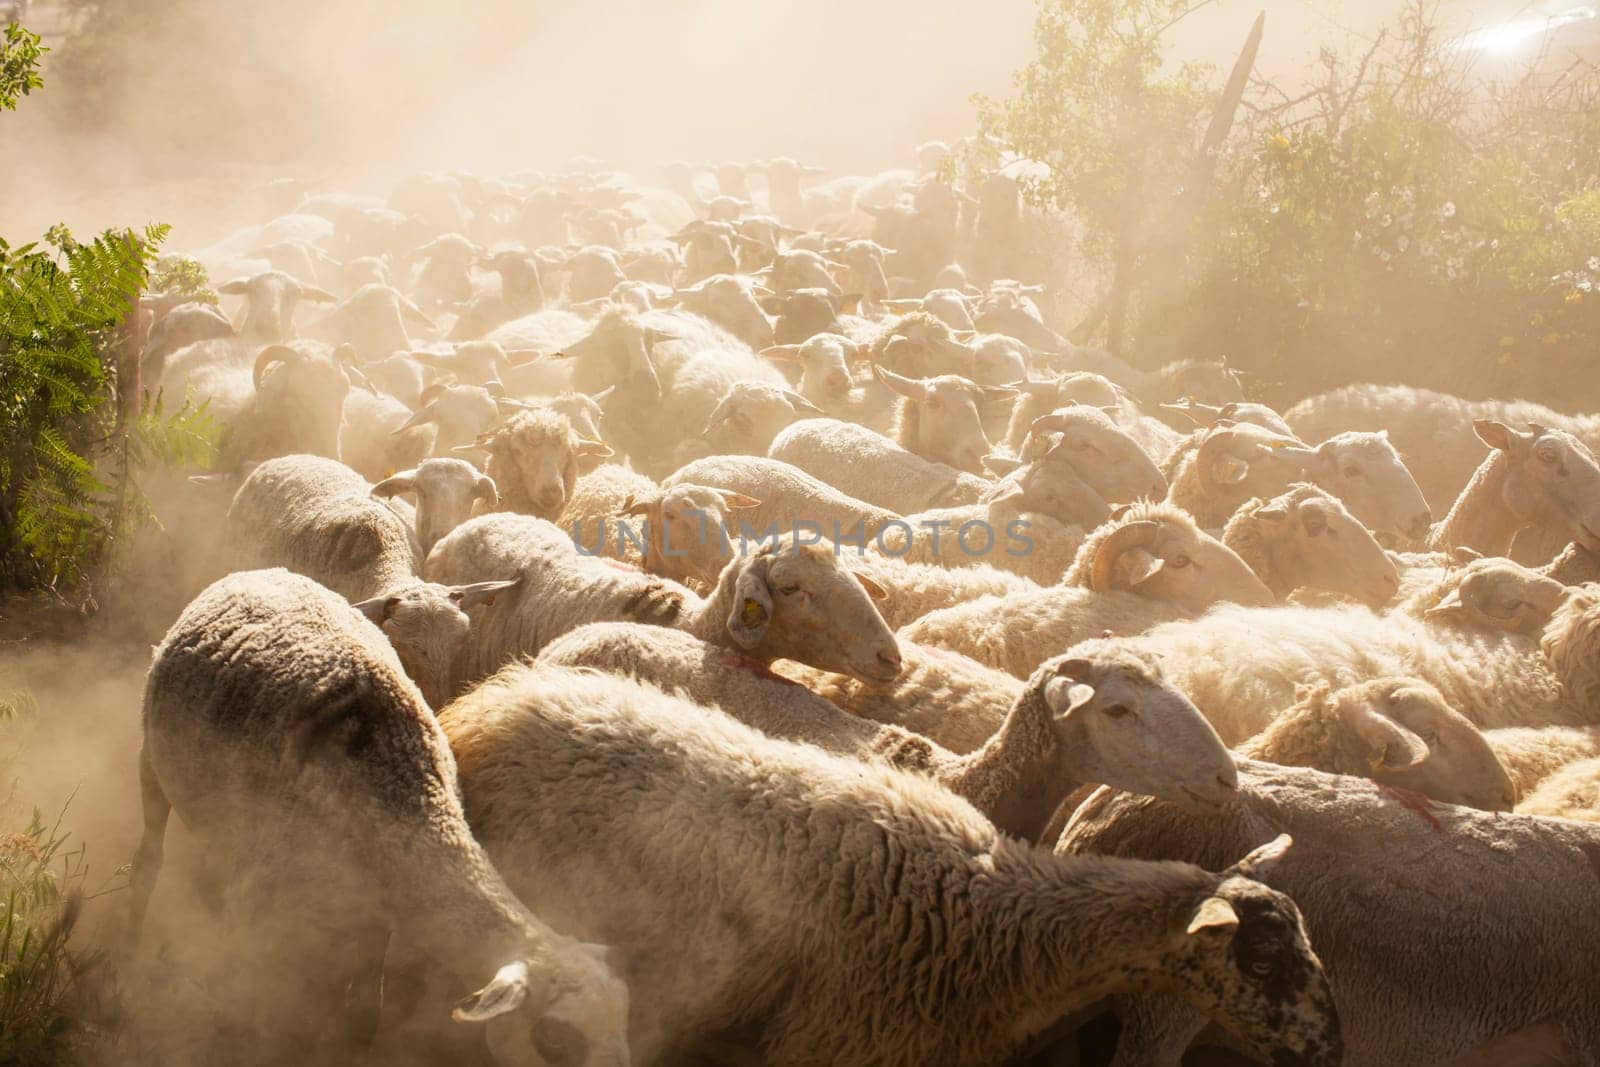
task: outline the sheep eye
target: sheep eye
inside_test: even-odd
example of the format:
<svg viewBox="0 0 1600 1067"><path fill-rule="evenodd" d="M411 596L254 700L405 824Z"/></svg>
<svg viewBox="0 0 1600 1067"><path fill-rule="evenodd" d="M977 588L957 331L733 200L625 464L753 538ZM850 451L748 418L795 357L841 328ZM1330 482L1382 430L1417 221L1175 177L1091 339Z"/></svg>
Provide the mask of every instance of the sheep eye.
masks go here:
<svg viewBox="0 0 1600 1067"><path fill-rule="evenodd" d="M779 591L781 595L788 596L800 592L800 586L796 584L781 587Z"/></svg>
<svg viewBox="0 0 1600 1067"><path fill-rule="evenodd" d="M1168 566L1181 569L1190 566L1192 562L1188 556L1180 554L1172 558L1167 561Z"/></svg>
<svg viewBox="0 0 1600 1067"><path fill-rule="evenodd" d="M1363 473L1360 468L1353 466L1346 466L1343 472L1344 476L1348 478L1354 478L1361 477Z"/></svg>
<svg viewBox="0 0 1600 1067"><path fill-rule="evenodd" d="M1109 717L1116 719L1123 718L1131 714L1131 710L1126 704L1114 704L1108 706L1103 709L1104 713Z"/></svg>
<svg viewBox="0 0 1600 1067"><path fill-rule="evenodd" d="M1554 464L1557 460L1557 454L1552 450L1542 450L1537 453L1539 460L1546 464Z"/></svg>

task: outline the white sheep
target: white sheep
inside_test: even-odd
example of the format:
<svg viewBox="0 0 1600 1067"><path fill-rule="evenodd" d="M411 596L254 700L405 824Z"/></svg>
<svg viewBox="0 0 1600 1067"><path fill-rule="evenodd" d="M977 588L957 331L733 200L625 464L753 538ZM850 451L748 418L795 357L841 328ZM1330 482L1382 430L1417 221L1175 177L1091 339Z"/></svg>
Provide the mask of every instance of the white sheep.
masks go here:
<svg viewBox="0 0 1600 1067"><path fill-rule="evenodd" d="M768 453L771 458L789 463L842 492L900 515L938 507L975 503L991 484L988 479L919 457L883 435L855 424L834 419L812 418L793 423L775 438Z"/></svg>
<svg viewBox="0 0 1600 1067"><path fill-rule="evenodd" d="M1240 756L1262 762L1304 767L1328 773L1367 777L1384 784L1421 793L1445 803L1461 804L1491 811L1510 811L1516 802L1517 788L1487 738L1449 705L1434 687L1411 678L1379 678L1334 690L1326 681L1301 688L1294 705L1280 713L1263 731L1235 747Z"/></svg>
<svg viewBox="0 0 1600 1067"><path fill-rule="evenodd" d="M803 687L776 675L759 662L686 634L633 624L611 623L585 626L545 646L538 661L568 667L590 667L632 677L716 707L769 736L807 742L839 755L882 759L906 770L922 770L976 806L1004 832L1033 841L1066 795L1090 780L1191 804L1222 796L1233 779L1232 761L1208 724L1181 694L1161 684L1144 665L1132 660L1052 661L1041 667L1000 715L998 727L982 745L963 755L954 754L900 728L850 715Z"/></svg>
<svg viewBox="0 0 1600 1067"><path fill-rule="evenodd" d="M1262 730L1281 708L1292 704L1296 685L1325 680L1338 686L1382 676L1413 676L1436 687L1448 703L1479 727L1581 725L1600 722L1600 586L1573 590L1539 636L1437 628L1402 614L1379 616L1360 608L1217 608L1200 620L1163 623L1138 636L1103 639L1122 647L1160 657L1167 675L1206 713L1226 741L1235 742ZM1076 647L1085 653L1100 647L1097 640Z"/></svg>
<svg viewBox="0 0 1600 1067"><path fill-rule="evenodd" d="M580 554L567 533L546 521L505 513L471 519L437 544L425 562L427 580L450 585L523 576L522 588L476 614L467 646L458 658L457 685L483 677L518 656L537 653L550 640L585 623L620 620L671 626L767 662L796 652L820 668L878 680L893 678L902 666L895 639L872 603L885 595L868 578L852 574L832 551L821 547L771 543L728 561L715 587L702 599L677 583L647 575L623 564Z"/></svg>
<svg viewBox="0 0 1600 1067"><path fill-rule="evenodd" d="M282 566L309 577L352 600L364 600L416 582L422 556L408 511L372 496L373 488L363 477L336 461L313 455L287 455L258 464L240 486L226 514L224 536L236 569Z"/></svg>
<svg viewBox="0 0 1600 1067"><path fill-rule="evenodd" d="M901 631L905 640L963 653L987 665L1023 678L1044 660L1088 636L1107 632L1131 634L1227 600L1258 605L1272 603L1272 593L1234 552L1198 528L1189 516L1167 504L1141 504L1133 506L1086 538L1061 585L1006 598L986 598L931 613Z"/></svg>
<svg viewBox="0 0 1600 1067"><path fill-rule="evenodd" d="M452 458L425 459L414 468L390 475L372 487L371 494L379 499L408 494L416 498L415 529L423 557L444 536L471 516L475 506L481 504L486 510L493 510L498 504L497 487L492 479L464 460Z"/></svg>
<svg viewBox="0 0 1600 1067"><path fill-rule="evenodd" d="M1600 824L1600 759L1593 758L1572 763L1560 769L1543 781L1516 806L1517 813L1582 820Z"/></svg>
<svg viewBox="0 0 1600 1067"><path fill-rule="evenodd" d="M979 1065L1001 1061L1033 1031L1109 991L1148 984L1199 999L1264 1055L1282 1052L1320 1066L1338 1061L1337 1022L1314 954L1301 936L1292 903L1239 875L1269 866L1271 851L1219 876L1188 866L1131 865L1094 858L1059 860L1005 837L965 802L926 779L764 736L728 717L629 679L530 664L509 668L444 711L442 722L458 759L468 820L512 885L558 922L580 932L607 930L628 953L636 1055L646 1062L713 1032L749 1027L764 1064ZM1250 976L1235 969L1236 945L1258 943L1278 962L1271 972Z"/></svg>
<svg viewBox="0 0 1600 1067"><path fill-rule="evenodd" d="M1371 534L1334 495L1315 485L1300 482L1269 500L1251 500L1235 510L1224 531L1222 543L1238 555L1280 600L1302 587L1344 594L1379 608L1393 599L1401 583L1396 566Z"/></svg>
<svg viewBox="0 0 1600 1067"><path fill-rule="evenodd" d="M212 585L184 610L155 652L144 695L140 773L144 830L132 869L132 930L136 937L158 878L168 815L174 810L227 877L222 899L233 928L248 938L233 994L260 1014L278 1011L255 1032L270 1044L305 1029L321 1039L315 1020L344 994L338 983L349 971L329 948L354 935L361 948L351 992L352 1029L364 1039L376 1025L383 953L391 932L418 946L454 979L493 975L488 984L455 1007L456 1021L490 1023L489 1041L520 1063L555 1032L576 1030L609 1063L627 1064L628 991L605 962L605 950L559 934L528 912L496 874L463 818L454 760L443 733L382 634L341 598L302 576L274 570L235 573Z"/></svg>
<svg viewBox="0 0 1600 1067"><path fill-rule="evenodd" d="M1600 927L1593 907L1600 829L1574 822L1475 811L1349 777L1244 761L1241 765L1239 802L1222 815L1193 816L1161 801L1101 790L1074 814L1057 852L1196 862L1241 850L1287 831L1297 844L1266 880L1298 902L1317 948L1327 960L1344 1034L1346 1067L1451 1063L1497 1040L1546 1024L1554 1041L1526 1058L1503 1054L1482 1063L1600 1060L1600 973L1592 964L1600 950ZM1205 1020L1168 996L1116 999L1123 1026L1116 1064L1175 1065Z"/></svg>

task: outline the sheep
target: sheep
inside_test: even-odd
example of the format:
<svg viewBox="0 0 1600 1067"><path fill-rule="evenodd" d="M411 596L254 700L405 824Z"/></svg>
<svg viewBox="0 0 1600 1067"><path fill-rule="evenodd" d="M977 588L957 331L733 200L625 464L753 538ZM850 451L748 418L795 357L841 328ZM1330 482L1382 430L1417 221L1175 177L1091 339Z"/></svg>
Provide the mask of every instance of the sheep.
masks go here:
<svg viewBox="0 0 1600 1067"><path fill-rule="evenodd" d="M569 531L583 552L625 560L651 573L689 585L715 585L721 570L734 553L727 534L727 525L734 520L730 513L759 508L762 502L738 493L691 484L680 484L664 490L640 475L611 464L581 478L558 524Z"/></svg>
<svg viewBox="0 0 1600 1067"><path fill-rule="evenodd" d="M886 592L885 599L879 603L879 609L889 627L899 630L930 612L987 597L1000 597L1036 592L1040 587L1038 583L1020 575L981 562L953 569L933 563L916 562L874 552L867 552L850 556L852 569L868 577Z"/></svg>
<svg viewBox="0 0 1600 1067"><path fill-rule="evenodd" d="M899 514L912 513L930 508L975 503L991 484L987 479L918 456L882 435L855 424L827 418L810 418L791 424L774 439L768 457L789 463L844 493Z"/></svg>
<svg viewBox="0 0 1600 1067"><path fill-rule="evenodd" d="M723 273L711 275L692 287L675 290L669 302L699 314L720 326L752 349L765 355L765 350L774 345L773 323L767 317L753 292L754 286L750 278L736 274Z"/></svg>
<svg viewBox="0 0 1600 1067"><path fill-rule="evenodd" d="M1225 599L1258 606L1272 603L1272 593L1234 552L1199 529L1190 517L1166 504L1138 504L1092 533L1084 542L1060 586L1006 598L985 598L929 614L901 631L903 639L955 651L1019 677L1028 675L1041 661L1093 633L1140 633L1152 625L1202 611Z"/></svg>
<svg viewBox="0 0 1600 1067"><path fill-rule="evenodd" d="M743 454L764 456L776 435L799 418L822 414L823 410L802 395L790 389L763 382L739 381L733 383L719 400L707 419L702 435L718 455Z"/></svg>
<svg viewBox="0 0 1600 1067"><path fill-rule="evenodd" d="M1103 375L1081 371L1066 371L1049 377L1016 383L1020 394L1005 435L1005 446L1015 452L1035 419L1058 409L1075 405L1098 408L1135 441L1148 457L1166 457L1180 442L1183 436L1159 420L1142 414L1136 402L1119 386Z"/></svg>
<svg viewBox="0 0 1600 1067"><path fill-rule="evenodd" d="M605 930L628 952L636 1057L653 1062L711 1032L749 1029L763 1064L978 1064L1000 1062L1039 1026L1112 990L1152 986L1194 997L1263 1052L1329 1065L1339 1057L1336 1014L1291 902L1243 876L1265 873L1276 847L1218 876L1194 868L1052 858L1004 836L965 802L925 779L764 736L720 713L628 679L534 665L511 667L446 710L441 720L458 759L468 820L512 885L574 931ZM1279 966L1262 978L1235 971L1238 943L1262 941Z"/></svg>
<svg viewBox="0 0 1600 1067"><path fill-rule="evenodd" d="M238 331L239 336L250 340L283 343L292 337L293 315L299 301L335 303L337 298L324 290L301 282L281 271L272 270L249 277L230 280L216 287L220 295L243 295L247 301L245 318Z"/></svg>
<svg viewBox="0 0 1600 1067"><path fill-rule="evenodd" d="M1240 756L1259 762L1306 767L1327 773L1367 777L1385 785L1411 790L1445 803L1466 805L1489 811L1510 811L1516 803L1517 787L1487 738L1449 705L1434 687L1409 677L1378 678L1334 691L1327 681L1297 688L1295 705L1280 713L1263 731L1235 747Z"/></svg>
<svg viewBox="0 0 1600 1067"><path fill-rule="evenodd" d="M1589 759L1572 763L1560 769L1540 783L1517 807L1518 814L1548 816L1600 823L1600 759Z"/></svg>
<svg viewBox="0 0 1600 1067"><path fill-rule="evenodd" d="M498 493L493 480L466 461L452 458L436 458L423 461L414 468L391 475L372 487L371 494L379 499L404 494L416 497L415 530L423 558L440 539L471 516L474 506L480 503L487 510L492 510L498 505Z"/></svg>
<svg viewBox="0 0 1600 1067"><path fill-rule="evenodd" d="M1450 624L1487 630L1533 635L1542 630L1569 593L1563 584L1504 558L1492 557L1475 559L1442 570L1417 566L1409 576L1418 587L1393 608L1436 625Z"/></svg>
<svg viewBox="0 0 1600 1067"><path fill-rule="evenodd" d="M900 397L894 409L894 443L921 458L973 474L982 474L984 457L990 452L989 439L983 429L981 407L1008 400L1017 393L1011 386L982 386L957 374L940 374L934 378L906 378L874 363L871 370L878 382Z"/></svg>
<svg viewBox="0 0 1600 1067"><path fill-rule="evenodd" d="M1179 402L1158 404L1160 410L1177 414L1201 429L1209 429L1221 422L1254 424L1284 437L1296 437L1295 431L1275 410L1264 404L1245 401L1239 401L1218 405L1204 404L1189 396Z"/></svg>
<svg viewBox="0 0 1600 1067"><path fill-rule="evenodd" d="M1416 540L1426 537L1432 525L1432 513L1412 473L1384 433L1345 431L1328 438L1313 447L1315 454L1306 467L1307 478L1343 501L1353 515L1373 532L1385 532Z"/></svg>
<svg viewBox="0 0 1600 1067"><path fill-rule="evenodd" d="M1518 795L1524 797L1531 795L1539 785L1564 766L1600 756L1600 726L1541 726L1507 727L1484 730L1483 735L1514 782Z"/></svg>
<svg viewBox="0 0 1600 1067"><path fill-rule="evenodd" d="M453 340L467 340L483 338L506 323L539 311L545 306L545 297L538 258L518 249L503 249L491 255L480 259L476 265L499 276L500 282L498 294L492 291L475 296L461 311L448 336Z"/></svg>
<svg viewBox="0 0 1600 1067"><path fill-rule="evenodd" d="M796 387L800 394L823 410L836 415L845 414L852 395L853 381L849 364L865 355L861 345L837 334L824 332L813 335L802 343L770 346L759 350L763 357L774 362L797 364L800 368L800 377Z"/></svg>
<svg viewBox="0 0 1600 1067"><path fill-rule="evenodd" d="M1229 798L1233 773L1231 759L1204 720L1181 695L1152 679L1142 665L1115 661L1052 661L1042 666L1000 718L994 733L979 747L959 757L899 728L851 716L801 686L787 683L757 663L689 635L630 624L595 624L567 634L542 650L538 662L621 673L714 706L770 736L808 742L840 755L882 759L908 770L923 770L977 807L1004 833L1034 841L1063 798L1087 777L1138 792L1148 791L1183 804L1219 805Z"/></svg>
<svg viewBox="0 0 1600 1067"><path fill-rule="evenodd" d="M1494 420L1515 426L1541 425L1569 433L1592 450L1600 448L1600 421L1594 416L1570 416L1527 401L1470 400L1430 390L1404 386L1361 383L1345 386L1302 400L1286 412L1286 418L1305 439L1321 438L1343 430L1387 430L1416 475L1423 492L1435 512L1442 513L1468 483L1481 456L1473 427L1475 420Z"/></svg>
<svg viewBox="0 0 1600 1067"><path fill-rule="evenodd" d="M204 341L180 350L169 358L159 388L166 396L206 402L213 417L226 428L218 466L225 470L290 452L304 452L339 459L342 409L350 385L347 373L327 347L309 342L265 345L250 358L249 350L224 341Z"/></svg>
<svg viewBox="0 0 1600 1067"><path fill-rule="evenodd" d="M1008 486L983 504L925 511L888 525L868 545L873 554L914 563L934 563L953 568L988 566L1018 575L1038 584L1055 584L1070 566L1087 532L1082 525L1064 523L1047 514L1029 509L1047 500L1036 500L1022 484ZM1046 481L1043 476L1031 479L1030 488Z"/></svg>
<svg viewBox="0 0 1600 1067"><path fill-rule="evenodd" d="M609 445L581 437L569 417L548 408L518 411L503 422L479 436L477 443L488 455L486 473L500 492L499 508L548 519L558 518L574 490L580 462L587 457L602 459L613 454Z"/></svg>
<svg viewBox="0 0 1600 1067"><path fill-rule="evenodd" d="M395 435L405 434L418 427L430 425L434 427L434 453L440 455L460 450L476 450L475 443L480 436L493 428L500 419L500 404L494 391L482 386L447 384L440 381L423 390L419 396L419 406L405 422L390 432Z"/></svg>
<svg viewBox="0 0 1600 1067"><path fill-rule="evenodd" d="M1270 500L1255 499L1241 506L1227 522L1222 543L1238 555L1281 601L1297 588L1306 587L1347 594L1378 608L1389 602L1399 588L1399 575L1394 564L1364 525L1357 521L1339 500L1318 486L1300 483Z"/></svg>
<svg viewBox="0 0 1600 1067"><path fill-rule="evenodd" d="M1600 581L1600 555L1578 543L1572 542L1540 569L1540 573L1564 585L1575 585Z"/></svg>
<svg viewBox="0 0 1600 1067"><path fill-rule="evenodd" d="M1057 454L1072 463L1082 479L1106 501L1112 503L1130 503L1138 499L1159 500L1167 496L1168 484L1161 471L1135 440L1104 412L1086 405L1075 404L1046 412L1028 423L1016 447L1017 456L1026 456L1031 441L1048 438L1052 443L1045 455Z"/></svg>
<svg viewBox="0 0 1600 1067"><path fill-rule="evenodd" d="M314 329L329 332L339 340L351 344L362 359L380 359L399 351L411 351L414 347L405 325L407 320L430 331L436 330L436 324L409 299L392 286L376 283L369 283L361 286L327 312Z"/></svg>
<svg viewBox="0 0 1600 1067"><path fill-rule="evenodd" d="M1167 501L1189 512L1204 529L1221 529L1238 507L1253 497L1273 497L1295 482L1304 481L1304 467L1315 457L1313 452L1296 439L1286 438L1249 424L1219 426L1195 435L1193 449L1174 455L1168 477L1170 485Z"/></svg>
<svg viewBox="0 0 1600 1067"><path fill-rule="evenodd" d="M454 673L455 660L467 636L470 621L466 612L478 604L492 603L495 596L518 585L515 580L482 582L450 587L421 582L353 605L384 632L393 646L407 675L415 682L429 706L438 709L448 701Z"/></svg>
<svg viewBox="0 0 1600 1067"><path fill-rule="evenodd" d="M232 340L237 334L230 320L216 306L198 302L187 302L173 307L160 314L151 323L140 358L141 381L155 382L161 378L167 358L171 353L199 342L211 340ZM151 302L148 296L141 299L141 310Z"/></svg>
<svg viewBox="0 0 1600 1067"><path fill-rule="evenodd" d="M900 672L900 655L893 636L872 603L885 595L869 579L852 575L830 551L817 546L767 544L727 562L715 586L703 600L678 584L580 554L566 534L548 522L499 512L468 521L437 544L423 565L426 579L446 585L522 575L525 581L516 596L503 597L474 619L474 629L458 661L456 689L495 670L518 655L534 654L556 636L590 621L636 621L677 628L758 659L772 660L796 651L819 668L884 682Z"/></svg>
<svg viewBox="0 0 1600 1067"><path fill-rule="evenodd" d="M368 480L379 481L392 471L416 466L433 453L437 431L431 426L414 424L408 429L402 429L411 419L412 411L395 397L359 388L350 390L343 405L339 435L339 453L341 460Z"/></svg>
<svg viewBox="0 0 1600 1067"><path fill-rule="evenodd" d="M224 527L225 542L230 545L236 569L280 566L307 576L354 601L365 600L416 582L422 553L408 516L372 496L372 485L341 463L316 456L295 454L262 462L243 480L229 507Z"/></svg>
<svg viewBox="0 0 1600 1067"><path fill-rule="evenodd" d="M1484 555L1507 555L1518 532L1535 525L1553 528L1589 549L1600 549L1600 468L1590 450L1571 434L1537 425L1526 433L1494 420L1479 420L1472 425L1480 440L1492 449L1447 513L1428 536L1429 548L1468 547Z"/></svg>
<svg viewBox="0 0 1600 1067"><path fill-rule="evenodd" d="M809 523L835 542L845 536L876 537L888 524L902 520L898 513L856 499L791 464L764 457L742 456L712 456L689 462L660 482L664 489L686 484L706 485L761 501L758 506L738 515L739 529L730 531L745 540L790 532L800 525Z"/></svg>
<svg viewBox="0 0 1600 1067"><path fill-rule="evenodd" d="M280 999L260 996L264 983L283 995L283 1011L256 1034L269 1042L308 1028L349 969L329 966L329 939L356 934L362 947L356 974L369 976L365 988L352 987L354 1037L369 1036L377 1021L378 976L391 930L417 945L452 976L493 975L487 985L455 1006L454 1020L489 1024L489 1043L520 1062L563 1032L576 1031L592 1052L580 1062L627 1064L628 991L606 962L605 949L557 933L523 907L488 861L463 817L455 765L444 734L382 634L342 599L309 579L280 569L234 573L211 585L184 610L155 651L144 694L140 776L144 831L132 865L131 932L137 937L161 868L166 823L173 809L227 874L224 912L251 933L247 996L257 1012Z"/></svg>
<svg viewBox="0 0 1600 1067"><path fill-rule="evenodd" d="M1265 880L1297 901L1330 974L1344 1034L1346 1067L1451 1063L1489 1042L1547 1022L1567 1043L1562 1062L1592 1062L1600 1057L1600 973L1592 966L1600 945L1593 904L1600 830L1570 822L1474 811L1352 778L1242 761L1240 800L1223 815L1191 816L1163 802L1101 790L1076 812L1057 848L1057 855L1105 855L1205 863L1287 831L1296 846ZM1123 1025L1117 1064L1175 1064L1204 1020L1169 998L1143 996L1116 1000ZM1538 1056L1485 1062L1543 1062Z"/></svg>
<svg viewBox="0 0 1600 1067"><path fill-rule="evenodd" d="M1140 636L1105 639L1118 646L1159 656L1167 673L1209 717L1225 741L1233 743L1263 729L1280 708L1292 703L1295 685L1325 679L1340 685L1380 676L1406 675L1433 684L1453 707L1480 728L1546 725L1574 726L1600 722L1600 661L1593 646L1600 631L1600 586L1573 590L1538 637L1436 628L1399 613L1380 617L1360 608L1307 609L1218 607L1201 620L1161 623ZM1096 640L1075 647L1089 653L1101 647ZM1250 649L1249 658L1239 659L1239 649Z"/></svg>

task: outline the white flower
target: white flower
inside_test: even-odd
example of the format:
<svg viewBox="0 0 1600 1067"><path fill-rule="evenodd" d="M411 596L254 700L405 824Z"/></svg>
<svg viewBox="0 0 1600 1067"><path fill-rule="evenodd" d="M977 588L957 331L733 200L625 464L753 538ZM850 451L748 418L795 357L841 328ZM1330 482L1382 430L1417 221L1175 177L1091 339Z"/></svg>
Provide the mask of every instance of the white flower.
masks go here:
<svg viewBox="0 0 1600 1067"><path fill-rule="evenodd" d="M1457 209L1453 202L1447 201L1439 208L1437 213L1439 218L1444 219L1449 219L1454 217Z"/></svg>

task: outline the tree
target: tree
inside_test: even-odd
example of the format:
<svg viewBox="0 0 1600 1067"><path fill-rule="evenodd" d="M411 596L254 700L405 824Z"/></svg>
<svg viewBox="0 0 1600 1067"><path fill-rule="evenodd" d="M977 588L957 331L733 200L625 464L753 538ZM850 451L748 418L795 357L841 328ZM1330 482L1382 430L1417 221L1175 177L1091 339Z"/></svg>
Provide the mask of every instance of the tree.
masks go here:
<svg viewBox="0 0 1600 1067"><path fill-rule="evenodd" d="M13 248L0 237L0 595L43 589L87 591L135 507L143 509L134 470L148 456L171 462L209 462L216 434L202 406L166 415L160 398L132 398L131 411L117 403L127 324L148 281L167 226L148 226L142 233L112 230L84 243L58 225L43 241ZM12 24L0 54L0 106L13 111L18 98L43 85L36 69L42 50L37 36Z"/></svg>

